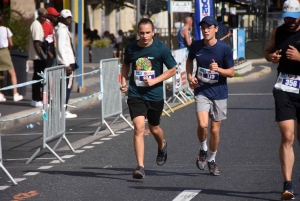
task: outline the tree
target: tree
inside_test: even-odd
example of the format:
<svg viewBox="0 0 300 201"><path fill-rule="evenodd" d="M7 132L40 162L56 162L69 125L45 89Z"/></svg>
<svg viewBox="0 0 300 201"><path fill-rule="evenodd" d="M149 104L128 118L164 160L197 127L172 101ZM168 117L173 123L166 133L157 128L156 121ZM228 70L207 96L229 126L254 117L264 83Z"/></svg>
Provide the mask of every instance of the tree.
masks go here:
<svg viewBox="0 0 300 201"><path fill-rule="evenodd" d="M157 13L158 13L167 9L167 1L165 0L140 0L141 10L141 14L145 14L145 10L147 10L146 13L147 14L151 15ZM126 8L124 7L135 8L134 3L135 2L137 1L132 0L99 0L99 4L98 4L97 8L104 8L106 4L110 4L111 6L113 3L113 7L117 10L120 10Z"/></svg>

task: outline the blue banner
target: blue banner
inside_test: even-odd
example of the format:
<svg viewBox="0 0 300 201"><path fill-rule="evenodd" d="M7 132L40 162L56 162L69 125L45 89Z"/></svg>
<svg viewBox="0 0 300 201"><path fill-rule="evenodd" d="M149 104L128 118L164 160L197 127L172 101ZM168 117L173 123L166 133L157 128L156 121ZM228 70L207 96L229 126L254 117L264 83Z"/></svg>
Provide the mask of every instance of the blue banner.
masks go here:
<svg viewBox="0 0 300 201"><path fill-rule="evenodd" d="M237 33L238 37L237 52L237 58L245 58L245 29L239 28L238 31L238 35Z"/></svg>
<svg viewBox="0 0 300 201"><path fill-rule="evenodd" d="M202 36L199 25L198 25L202 19L203 17L208 16L213 16L214 18L214 5L213 0L195 0L195 6L194 21L195 39L197 40L202 39Z"/></svg>

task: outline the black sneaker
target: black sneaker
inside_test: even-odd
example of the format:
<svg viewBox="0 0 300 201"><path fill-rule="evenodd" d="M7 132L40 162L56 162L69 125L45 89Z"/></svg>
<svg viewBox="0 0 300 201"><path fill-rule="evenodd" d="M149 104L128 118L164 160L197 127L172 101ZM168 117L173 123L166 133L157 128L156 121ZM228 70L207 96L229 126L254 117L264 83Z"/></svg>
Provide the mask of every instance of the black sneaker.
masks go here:
<svg viewBox="0 0 300 201"><path fill-rule="evenodd" d="M292 182L288 181L289 182L284 182L283 193L281 195L281 200L292 200L294 199L294 195L292 186Z"/></svg>
<svg viewBox="0 0 300 201"><path fill-rule="evenodd" d="M165 143L165 147L164 145L163 149L159 149L158 147L158 152L156 160L157 164L157 165L161 166L164 165L165 161L166 163L167 157L167 143L168 142L164 141Z"/></svg>
<svg viewBox="0 0 300 201"><path fill-rule="evenodd" d="M212 161L207 163L208 165L209 173L214 176L219 176L220 175L219 170L214 160L212 160Z"/></svg>
<svg viewBox="0 0 300 201"><path fill-rule="evenodd" d="M201 170L204 170L207 166L207 151L205 151L201 149L200 149L198 157L196 163L197 167Z"/></svg>
<svg viewBox="0 0 300 201"><path fill-rule="evenodd" d="M141 179L145 178L145 172L143 167L142 166L138 166L134 172L133 174L133 178L136 179Z"/></svg>

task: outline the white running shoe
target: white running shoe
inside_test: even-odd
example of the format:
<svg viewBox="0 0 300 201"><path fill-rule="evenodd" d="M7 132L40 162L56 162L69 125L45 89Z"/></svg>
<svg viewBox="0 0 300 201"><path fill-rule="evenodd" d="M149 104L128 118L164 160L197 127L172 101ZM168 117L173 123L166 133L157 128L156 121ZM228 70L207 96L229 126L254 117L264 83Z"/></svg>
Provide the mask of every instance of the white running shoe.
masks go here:
<svg viewBox="0 0 300 201"><path fill-rule="evenodd" d="M68 111L66 111L65 119L66 118L76 118L77 116L77 114L73 114Z"/></svg>
<svg viewBox="0 0 300 201"><path fill-rule="evenodd" d="M21 95L18 94L20 93L17 93L13 95L13 99L15 102L19 101L23 99L23 96Z"/></svg>
<svg viewBox="0 0 300 201"><path fill-rule="evenodd" d="M0 102L5 102L6 100L6 99L3 94L0 94Z"/></svg>
<svg viewBox="0 0 300 201"><path fill-rule="evenodd" d="M31 100L31 106L34 107L43 107L43 105L41 101L37 101Z"/></svg>
<svg viewBox="0 0 300 201"><path fill-rule="evenodd" d="M35 105L35 107L43 107L43 103L41 101L37 101Z"/></svg>

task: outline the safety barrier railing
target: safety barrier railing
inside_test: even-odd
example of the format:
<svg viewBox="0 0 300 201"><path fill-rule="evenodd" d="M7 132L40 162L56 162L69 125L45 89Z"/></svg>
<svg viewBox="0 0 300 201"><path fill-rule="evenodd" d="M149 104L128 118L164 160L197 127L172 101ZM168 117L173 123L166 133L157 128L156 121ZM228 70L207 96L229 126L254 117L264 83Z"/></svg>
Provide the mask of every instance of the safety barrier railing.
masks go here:
<svg viewBox="0 0 300 201"><path fill-rule="evenodd" d="M122 103L122 95L120 89L119 90L120 84L120 66L118 57L111 59L105 59L100 61L100 92L99 99L101 99L101 121L99 126L95 132L94 135L98 133L101 128L103 124L107 127L112 134L115 135L113 131L110 126L116 122L120 116L133 130L133 127L129 121L123 116ZM106 118L112 117L117 116L110 124L107 123Z"/></svg>
<svg viewBox="0 0 300 201"><path fill-rule="evenodd" d="M27 160L26 164L30 163L37 155L43 149L47 148L59 161L64 162L57 154L54 150L55 150L58 145L63 138L69 146L72 151L75 152L65 135L65 112L66 90L66 84L65 80L66 74L66 69L64 65L59 65L61 66L57 66L45 69L43 85L43 113L42 118L43 116L43 142L42 144L31 157ZM54 140L58 138L58 140L53 149L47 143Z"/></svg>
<svg viewBox="0 0 300 201"><path fill-rule="evenodd" d="M174 50L173 49L172 54L177 63L176 69L176 73L172 78L172 89L173 95L167 100L168 104L170 101L174 102L177 98L184 106L186 101L191 101L191 98L186 95L186 93L188 93L193 94L193 93L189 88L189 84L187 79L186 66L186 62L188 54L188 50L186 48L175 50Z"/></svg>

